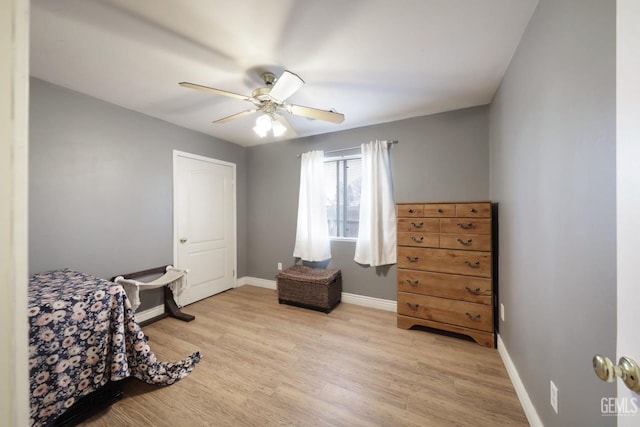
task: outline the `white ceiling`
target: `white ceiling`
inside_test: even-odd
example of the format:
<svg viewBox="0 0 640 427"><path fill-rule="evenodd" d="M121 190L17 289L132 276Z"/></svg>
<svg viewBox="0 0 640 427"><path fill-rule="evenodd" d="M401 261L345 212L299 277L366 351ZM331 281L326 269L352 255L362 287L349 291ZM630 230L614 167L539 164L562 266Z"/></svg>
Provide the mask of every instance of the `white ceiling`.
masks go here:
<svg viewBox="0 0 640 427"><path fill-rule="evenodd" d="M273 141L273 137L259 138L252 131L256 116L250 115L224 124L211 124L215 120L253 107L249 102L180 87L177 82L188 81L248 95L261 84L260 71L269 70L278 76L285 68L299 75L307 83L289 99L290 103L341 112L346 116L341 125L286 115L298 137L319 134L490 103L538 0L54 0L31 0L31 72L33 76L145 114L246 147Z"/></svg>

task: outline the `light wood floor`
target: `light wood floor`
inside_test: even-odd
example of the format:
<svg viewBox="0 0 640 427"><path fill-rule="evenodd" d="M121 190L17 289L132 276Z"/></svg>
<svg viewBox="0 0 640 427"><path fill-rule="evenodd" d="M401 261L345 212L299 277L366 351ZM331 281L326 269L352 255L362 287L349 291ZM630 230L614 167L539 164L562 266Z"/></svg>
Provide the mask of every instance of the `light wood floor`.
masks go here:
<svg viewBox="0 0 640 427"><path fill-rule="evenodd" d="M472 342L428 332L397 329L395 313L342 303L329 314L278 304L275 290L244 286L190 305L183 310L197 316L190 324L169 317L145 327L152 349L161 360L178 360L198 349L204 357L188 377L169 387L155 387L133 379L125 383L123 399L82 425L89 426L325 426L528 426L527 421L505 369L496 350L484 348Z"/></svg>

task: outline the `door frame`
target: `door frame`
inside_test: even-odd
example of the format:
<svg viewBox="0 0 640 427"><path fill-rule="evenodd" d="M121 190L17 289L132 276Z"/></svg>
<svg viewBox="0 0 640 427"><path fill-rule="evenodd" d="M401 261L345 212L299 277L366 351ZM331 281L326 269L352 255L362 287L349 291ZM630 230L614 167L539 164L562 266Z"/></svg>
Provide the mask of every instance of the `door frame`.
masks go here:
<svg viewBox="0 0 640 427"><path fill-rule="evenodd" d="M233 268L232 277L232 288L237 288L237 198L236 175L236 164L234 163L207 157L174 149L172 153L172 183L173 187L172 192L173 238L173 266L180 268L177 264L178 260L178 247L179 243L178 228L178 221L176 213L177 209L177 164L178 158L181 157L208 162L214 164L224 166L231 167L232 171L232 215L231 252Z"/></svg>
<svg viewBox="0 0 640 427"><path fill-rule="evenodd" d="M0 64L0 183L0 271L0 289L4 297L0 300L0 321L3 326L0 336L0 358L3 362L0 366L0 425L29 425L29 387L28 344L29 330L25 315L28 305L28 202L29 60L29 30L30 2L25 0L0 0L0 54L3 60Z"/></svg>

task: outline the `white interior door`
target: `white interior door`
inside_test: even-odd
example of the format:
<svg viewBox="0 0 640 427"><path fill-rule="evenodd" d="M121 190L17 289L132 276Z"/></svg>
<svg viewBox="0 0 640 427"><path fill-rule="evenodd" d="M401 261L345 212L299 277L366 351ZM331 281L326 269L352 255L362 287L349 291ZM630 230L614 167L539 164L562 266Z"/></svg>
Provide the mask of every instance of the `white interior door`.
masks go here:
<svg viewBox="0 0 640 427"><path fill-rule="evenodd" d="M640 29L640 3L636 0L617 0L617 146L617 274L618 278L617 297L617 356L615 362L622 356L626 356L640 363L640 310L636 307L640 301L640 276L637 265L640 254L640 164L640 81ZM626 404L627 416L618 416L618 426L640 426L640 395L627 389L623 382L618 380L618 403Z"/></svg>
<svg viewBox="0 0 640 427"><path fill-rule="evenodd" d="M234 287L235 283L236 246L235 211L235 164L220 161L200 156L174 151L174 262L177 267L190 270L187 277L189 286L182 294L176 297L177 303L182 306L186 305Z"/></svg>

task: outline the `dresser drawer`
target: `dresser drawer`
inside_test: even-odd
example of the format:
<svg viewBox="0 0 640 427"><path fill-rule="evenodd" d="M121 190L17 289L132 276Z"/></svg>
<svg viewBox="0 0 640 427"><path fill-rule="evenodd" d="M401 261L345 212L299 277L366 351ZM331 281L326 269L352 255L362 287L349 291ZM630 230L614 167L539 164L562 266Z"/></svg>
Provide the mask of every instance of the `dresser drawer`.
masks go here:
<svg viewBox="0 0 640 427"><path fill-rule="evenodd" d="M442 218L440 221L440 232L445 233L456 233L491 234L491 219L461 218Z"/></svg>
<svg viewBox="0 0 640 427"><path fill-rule="evenodd" d="M399 246L397 249L397 267L401 268L467 275L472 276L486 277L490 278L492 269L491 252L469 251L409 247Z"/></svg>
<svg viewBox="0 0 640 427"><path fill-rule="evenodd" d="M492 279L458 275L437 273L403 269L397 269L397 291L402 292L413 293L455 299L484 304L492 304Z"/></svg>
<svg viewBox="0 0 640 427"><path fill-rule="evenodd" d="M456 204L424 204L424 217L456 217Z"/></svg>
<svg viewBox="0 0 640 427"><path fill-rule="evenodd" d="M469 250L491 251L491 235L487 234L441 234L439 241L440 248Z"/></svg>
<svg viewBox="0 0 640 427"><path fill-rule="evenodd" d="M399 218L398 223L397 232L413 232L436 233L440 232L440 220L436 218Z"/></svg>
<svg viewBox="0 0 640 427"><path fill-rule="evenodd" d="M436 297L412 294L410 293L398 292L398 314L408 316L440 322L489 332L493 332L493 311L490 305L479 304Z"/></svg>
<svg viewBox="0 0 640 427"><path fill-rule="evenodd" d="M424 212L423 205L421 204L398 204L397 207L397 217L422 217Z"/></svg>
<svg viewBox="0 0 640 427"><path fill-rule="evenodd" d="M491 203L465 203L463 204L456 204L456 212L455 216L460 217L476 217L491 218Z"/></svg>
<svg viewBox="0 0 640 427"><path fill-rule="evenodd" d="M427 233L405 232L397 232L397 244L403 246L427 247L431 247L435 248L439 247L439 240L440 234L434 233Z"/></svg>

